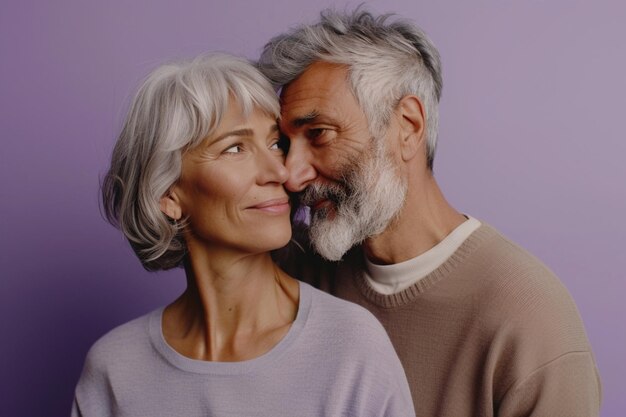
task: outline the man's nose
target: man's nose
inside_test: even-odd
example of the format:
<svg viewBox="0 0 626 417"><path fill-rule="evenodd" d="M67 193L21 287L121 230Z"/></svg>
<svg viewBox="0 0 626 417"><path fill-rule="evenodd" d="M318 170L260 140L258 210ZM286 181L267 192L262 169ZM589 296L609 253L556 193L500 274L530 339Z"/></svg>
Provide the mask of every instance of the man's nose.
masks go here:
<svg viewBox="0 0 626 417"><path fill-rule="evenodd" d="M291 140L285 164L289 173L289 178L284 184L287 189L292 192L299 192L305 189L308 184L318 176L317 172L314 166L314 159L308 141L301 139Z"/></svg>

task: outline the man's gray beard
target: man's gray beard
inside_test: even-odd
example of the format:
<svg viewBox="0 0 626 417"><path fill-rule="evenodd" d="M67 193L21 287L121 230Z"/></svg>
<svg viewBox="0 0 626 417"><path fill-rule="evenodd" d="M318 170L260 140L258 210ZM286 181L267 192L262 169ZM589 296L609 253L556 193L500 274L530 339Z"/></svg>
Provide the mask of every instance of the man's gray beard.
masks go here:
<svg viewBox="0 0 626 417"><path fill-rule="evenodd" d="M329 198L333 203L332 209L319 209L312 213L309 232L311 242L315 250L326 259L333 261L341 260L344 254L354 246L384 231L399 212L404 203L408 185L397 175L391 159L381 150L372 154L363 162L348 170L340 184L311 184L304 192L301 199L306 205L323 198ZM329 210L334 210L334 218L328 218Z"/></svg>

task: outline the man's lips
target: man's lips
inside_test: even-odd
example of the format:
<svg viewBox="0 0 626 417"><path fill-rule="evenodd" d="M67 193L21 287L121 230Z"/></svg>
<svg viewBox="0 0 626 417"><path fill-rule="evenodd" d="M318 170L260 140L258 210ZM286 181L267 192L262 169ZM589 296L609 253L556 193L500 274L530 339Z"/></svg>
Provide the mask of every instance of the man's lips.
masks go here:
<svg viewBox="0 0 626 417"><path fill-rule="evenodd" d="M324 198L325 199L318 200L311 205L310 208L314 211L331 208L333 206L333 202L331 200Z"/></svg>
<svg viewBox="0 0 626 417"><path fill-rule="evenodd" d="M249 209L253 209L262 211L270 213L281 213L286 212L290 210L290 206L288 197L280 197L282 198L271 199L247 208Z"/></svg>

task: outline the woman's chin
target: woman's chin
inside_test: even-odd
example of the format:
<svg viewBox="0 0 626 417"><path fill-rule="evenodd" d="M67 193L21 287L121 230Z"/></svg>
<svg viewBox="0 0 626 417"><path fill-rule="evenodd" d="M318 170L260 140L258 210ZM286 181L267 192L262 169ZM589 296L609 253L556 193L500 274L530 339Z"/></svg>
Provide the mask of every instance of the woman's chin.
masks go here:
<svg viewBox="0 0 626 417"><path fill-rule="evenodd" d="M266 251L271 251L283 248L288 244L292 236L291 229L290 227L288 232L279 233L275 233L274 235L269 237L265 242L267 245Z"/></svg>
<svg viewBox="0 0 626 417"><path fill-rule="evenodd" d="M285 247L291 239L292 233L290 225L289 227L279 228L275 227L270 229L262 230L256 230L255 233L248 234L244 241L242 241L238 244L231 241L231 245L233 244L245 252L249 252L251 254L258 254L270 252Z"/></svg>

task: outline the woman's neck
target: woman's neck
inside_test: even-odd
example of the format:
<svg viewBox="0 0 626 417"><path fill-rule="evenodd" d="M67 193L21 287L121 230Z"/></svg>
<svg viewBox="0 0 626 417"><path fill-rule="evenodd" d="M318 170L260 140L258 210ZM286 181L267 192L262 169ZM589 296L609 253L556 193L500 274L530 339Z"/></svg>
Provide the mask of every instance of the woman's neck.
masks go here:
<svg viewBox="0 0 626 417"><path fill-rule="evenodd" d="M239 257L229 257L213 253L212 256L191 256L185 267L188 285L187 290L173 303L166 308L163 317L163 331L166 341L182 355L196 359L214 361L240 361L254 358L264 354L277 344L287 332L296 315L299 296L298 283L278 269L268 253Z"/></svg>

